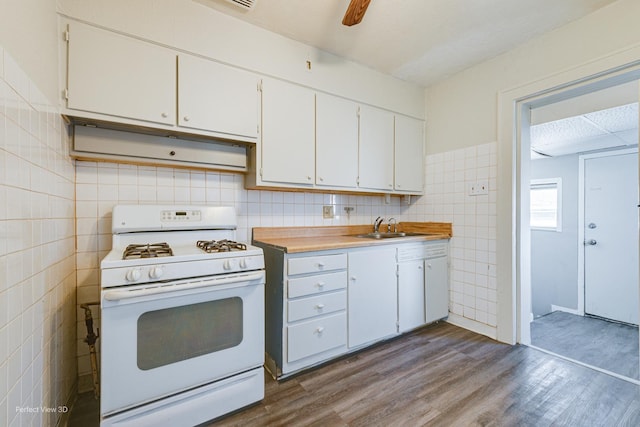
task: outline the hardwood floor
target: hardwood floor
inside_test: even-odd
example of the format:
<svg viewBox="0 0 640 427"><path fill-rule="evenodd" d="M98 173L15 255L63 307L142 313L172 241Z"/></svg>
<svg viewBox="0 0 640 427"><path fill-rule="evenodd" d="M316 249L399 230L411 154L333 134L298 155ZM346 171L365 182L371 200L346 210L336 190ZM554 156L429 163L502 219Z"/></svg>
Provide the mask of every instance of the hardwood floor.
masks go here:
<svg viewBox="0 0 640 427"><path fill-rule="evenodd" d="M550 351L556 354L636 380L640 379L639 342L638 327L586 316L581 316L563 312L557 311L535 319L531 324L531 345Z"/></svg>
<svg viewBox="0 0 640 427"><path fill-rule="evenodd" d="M439 323L280 382L265 377L265 400L244 410L203 426L217 427L224 426L320 426L324 427L357 426L447 426L640 426L640 387L616 378L555 357L529 347L505 345L446 323ZM70 427L85 427L98 424L98 409L95 401L85 405L77 404L72 409ZM92 394L79 398L93 399ZM79 413L82 408L90 413Z"/></svg>
<svg viewBox="0 0 640 427"><path fill-rule="evenodd" d="M505 345L446 323L441 323L424 328L409 335L383 344L279 383L267 377L265 399L258 404L207 425L212 426L524 426L640 426L640 388L630 383L554 357L528 347Z"/></svg>

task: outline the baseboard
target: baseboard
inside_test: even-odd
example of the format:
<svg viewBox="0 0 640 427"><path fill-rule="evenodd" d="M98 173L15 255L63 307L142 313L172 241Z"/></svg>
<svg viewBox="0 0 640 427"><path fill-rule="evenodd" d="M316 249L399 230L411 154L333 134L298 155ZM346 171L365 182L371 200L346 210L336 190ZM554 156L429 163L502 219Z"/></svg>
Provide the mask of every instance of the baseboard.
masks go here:
<svg viewBox="0 0 640 427"><path fill-rule="evenodd" d="M492 339L497 340L497 331L496 327L495 327L470 319L451 313L449 315L446 321L454 325L488 337Z"/></svg>
<svg viewBox="0 0 640 427"><path fill-rule="evenodd" d="M578 310L565 307L561 306L551 305L551 312L559 311L581 316L585 314L578 311Z"/></svg>

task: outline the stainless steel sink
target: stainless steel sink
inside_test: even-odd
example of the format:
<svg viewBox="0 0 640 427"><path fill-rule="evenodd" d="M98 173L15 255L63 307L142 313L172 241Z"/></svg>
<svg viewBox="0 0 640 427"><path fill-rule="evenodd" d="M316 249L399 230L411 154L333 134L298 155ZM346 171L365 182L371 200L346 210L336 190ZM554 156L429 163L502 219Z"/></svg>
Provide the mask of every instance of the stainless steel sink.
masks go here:
<svg viewBox="0 0 640 427"><path fill-rule="evenodd" d="M372 233L362 234L356 235L355 237L364 238L377 239L394 238L414 236L428 235L423 233L399 232L370 232Z"/></svg>

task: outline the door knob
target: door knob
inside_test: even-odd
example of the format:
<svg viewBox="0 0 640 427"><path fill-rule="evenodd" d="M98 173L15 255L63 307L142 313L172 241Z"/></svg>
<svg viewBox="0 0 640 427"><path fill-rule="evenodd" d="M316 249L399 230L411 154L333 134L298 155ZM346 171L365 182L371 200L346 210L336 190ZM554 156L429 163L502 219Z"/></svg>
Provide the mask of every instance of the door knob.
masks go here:
<svg viewBox="0 0 640 427"><path fill-rule="evenodd" d="M597 243L598 242L594 239L589 239L591 240L585 241L585 245L596 245Z"/></svg>
<svg viewBox="0 0 640 427"><path fill-rule="evenodd" d="M589 229L593 229L597 228L597 225L596 224L592 222L593 223L589 223L588 226Z"/></svg>

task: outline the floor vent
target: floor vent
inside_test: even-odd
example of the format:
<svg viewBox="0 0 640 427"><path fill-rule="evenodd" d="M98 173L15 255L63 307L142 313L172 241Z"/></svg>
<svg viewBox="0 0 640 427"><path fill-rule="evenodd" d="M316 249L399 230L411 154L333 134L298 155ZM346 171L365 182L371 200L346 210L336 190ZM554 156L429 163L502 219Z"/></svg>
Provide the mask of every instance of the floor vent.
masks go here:
<svg viewBox="0 0 640 427"><path fill-rule="evenodd" d="M255 5L257 1L258 0L226 0L226 1L246 10L251 10Z"/></svg>

